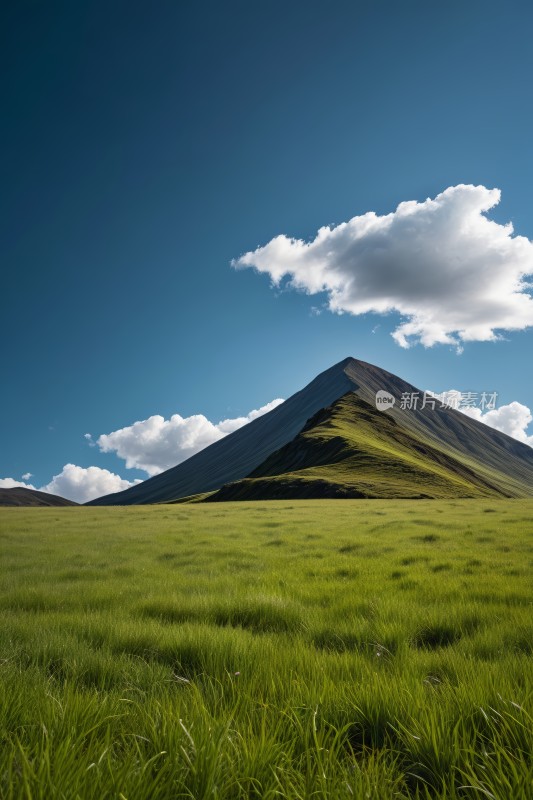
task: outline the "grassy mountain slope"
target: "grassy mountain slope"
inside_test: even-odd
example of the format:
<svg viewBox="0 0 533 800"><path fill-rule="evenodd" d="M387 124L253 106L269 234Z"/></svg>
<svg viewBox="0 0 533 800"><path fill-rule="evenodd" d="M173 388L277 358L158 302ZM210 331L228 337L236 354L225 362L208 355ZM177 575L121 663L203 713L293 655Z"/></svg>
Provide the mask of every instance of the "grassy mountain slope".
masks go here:
<svg viewBox="0 0 533 800"><path fill-rule="evenodd" d="M318 412L292 441L271 455L246 479L226 486L207 499L212 500L269 499L291 497L445 498L456 497L514 496L509 488L502 488L505 477L498 474L497 470L480 468L473 458L453 456L451 449L440 447L426 435L404 428L391 416L376 409L353 392L349 392L329 407ZM528 494L517 489L515 494Z"/></svg>
<svg viewBox="0 0 533 800"><path fill-rule="evenodd" d="M400 378L376 366L354 359L349 359L344 369L359 397L374 405L376 392L382 389L392 394L396 400L396 404L387 414L416 437L428 441L453 457L458 458L477 472L481 473L490 482L497 481L499 487L509 496L533 496L533 448L456 410L442 407L437 401L435 408L402 409L400 401L403 393L419 393L421 401L423 392Z"/></svg>

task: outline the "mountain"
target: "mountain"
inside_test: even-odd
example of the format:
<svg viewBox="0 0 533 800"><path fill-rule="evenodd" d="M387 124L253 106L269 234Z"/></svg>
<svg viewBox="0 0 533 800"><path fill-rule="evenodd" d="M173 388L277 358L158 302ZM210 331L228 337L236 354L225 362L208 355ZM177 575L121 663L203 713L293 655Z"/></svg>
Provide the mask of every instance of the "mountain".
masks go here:
<svg viewBox="0 0 533 800"><path fill-rule="evenodd" d="M17 487L8 489L0 488L0 506L21 507L45 507L74 506L79 504L59 496L43 492L22 487Z"/></svg>
<svg viewBox="0 0 533 800"><path fill-rule="evenodd" d="M242 497L250 491L249 485L231 489L226 485L249 479L278 483L280 474L291 476L284 482L312 478L323 482L317 496L395 496L466 497L484 495L519 497L533 495L533 449L453 409L441 408L438 402L431 408L401 409L402 394L418 394L422 398L423 392L395 375L363 361L347 358L319 375L308 385L273 410L206 448L183 463L125 491L93 500L92 505L113 505L164 502L225 488L217 497L222 499L236 492ZM378 390L392 395L397 402L386 411L378 411L374 405ZM286 496L301 496L294 486ZM324 474L327 464L336 466ZM419 492L412 494L415 483Z"/></svg>

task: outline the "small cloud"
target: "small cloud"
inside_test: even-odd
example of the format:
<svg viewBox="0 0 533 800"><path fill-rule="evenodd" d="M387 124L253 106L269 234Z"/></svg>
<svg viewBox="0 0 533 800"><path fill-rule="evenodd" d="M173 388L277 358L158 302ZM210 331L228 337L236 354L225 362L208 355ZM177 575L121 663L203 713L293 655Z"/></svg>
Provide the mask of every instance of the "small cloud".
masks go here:
<svg viewBox="0 0 533 800"><path fill-rule="evenodd" d="M21 476L24 481L26 481L33 477L32 473L28 472L26 473L25 473Z"/></svg>
<svg viewBox="0 0 533 800"><path fill-rule="evenodd" d="M0 488L4 488L8 489L13 488L26 488L30 489L35 490L36 487L30 484L25 483L9 477L0 479Z"/></svg>
<svg viewBox="0 0 533 800"><path fill-rule="evenodd" d="M132 482L123 479L118 475L107 470L94 466L84 468L70 463L65 465L60 473L54 476L52 480L39 490L57 495L79 503L84 503L104 495L124 490L143 481L138 479Z"/></svg>
<svg viewBox="0 0 533 800"><path fill-rule="evenodd" d="M378 324L374 326L371 331L372 334L375 334L377 331L381 326L382 325Z"/></svg>
<svg viewBox="0 0 533 800"><path fill-rule="evenodd" d="M95 447L96 445L92 438L92 434L88 433L84 434L84 437L88 443L90 447Z"/></svg>
<svg viewBox="0 0 533 800"><path fill-rule="evenodd" d="M48 484L38 488L38 491L54 494L79 503L84 503L101 496L123 490L142 482L139 478L133 481L124 480L120 476L109 471L95 466L84 468L71 464L66 464L60 473L54 477ZM19 487L36 490L36 486L10 478L2 478L0 482L0 488L15 488ZM27 478L29 473L22 477Z"/></svg>

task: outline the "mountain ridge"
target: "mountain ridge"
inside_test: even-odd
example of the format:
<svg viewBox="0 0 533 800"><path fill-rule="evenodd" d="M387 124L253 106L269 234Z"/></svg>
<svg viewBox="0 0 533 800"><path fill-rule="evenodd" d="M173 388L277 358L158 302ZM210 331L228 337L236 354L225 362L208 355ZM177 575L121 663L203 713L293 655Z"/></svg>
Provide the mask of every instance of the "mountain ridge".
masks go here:
<svg viewBox="0 0 533 800"><path fill-rule="evenodd" d="M222 486L248 478L263 462L298 436L311 418L351 391L369 406L374 406L376 391L388 391L397 401L393 407L377 414L384 414L424 447L433 447L442 452L444 458L458 460L498 493L518 497L533 494L533 449L453 409L439 407L420 409L402 409L400 400L403 393L424 393L396 375L369 363L348 357L318 375L303 388L274 409L204 449L180 464L129 489L91 501L90 505L113 505L161 502L171 502L185 497L219 490Z"/></svg>

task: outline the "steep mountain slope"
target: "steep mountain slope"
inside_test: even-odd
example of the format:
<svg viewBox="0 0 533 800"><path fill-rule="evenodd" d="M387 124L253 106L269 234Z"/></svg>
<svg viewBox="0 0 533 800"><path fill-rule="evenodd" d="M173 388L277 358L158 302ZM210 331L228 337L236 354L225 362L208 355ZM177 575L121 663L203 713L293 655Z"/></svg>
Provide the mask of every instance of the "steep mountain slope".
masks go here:
<svg viewBox="0 0 533 800"><path fill-rule="evenodd" d="M505 496L496 483L491 483L464 463L403 428L389 415L378 410L353 392L349 392L333 404L313 417L295 439L271 455L246 479L227 485L208 497L209 501L328 497L409 498L431 498Z"/></svg>
<svg viewBox="0 0 533 800"><path fill-rule="evenodd" d="M225 483L245 477L271 453L291 440L302 428L308 419L322 408L329 405L351 388L352 384L343 367L349 359L318 375L312 382L273 410L206 448L182 463L127 490L91 501L90 505L122 505L164 502L217 489Z"/></svg>
<svg viewBox="0 0 533 800"><path fill-rule="evenodd" d="M477 477L465 492L462 496L470 496L470 492L485 491L519 497L533 494L533 449L454 410L440 407L408 410L400 407L401 394L422 392L393 374L365 362L348 358L322 373L307 386L267 414L255 420L175 467L123 492L99 498L91 504L108 505L166 502L219 489L223 485L241 480L249 476L274 453L290 443L301 431L311 417L351 392L370 407L374 407L376 391L382 390L392 394L396 401L394 407L385 412L374 412L371 425L384 426L387 418L394 423L420 447L437 449L442 456L458 462ZM428 454L419 450L418 467L424 469ZM359 423L363 422L362 407L353 408L359 415Z"/></svg>
<svg viewBox="0 0 533 800"><path fill-rule="evenodd" d="M20 487L6 489L0 489L0 506L21 507L51 507L68 506L79 505L76 503L56 495Z"/></svg>

